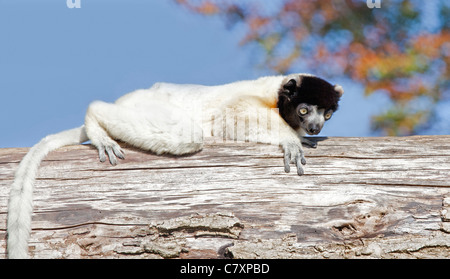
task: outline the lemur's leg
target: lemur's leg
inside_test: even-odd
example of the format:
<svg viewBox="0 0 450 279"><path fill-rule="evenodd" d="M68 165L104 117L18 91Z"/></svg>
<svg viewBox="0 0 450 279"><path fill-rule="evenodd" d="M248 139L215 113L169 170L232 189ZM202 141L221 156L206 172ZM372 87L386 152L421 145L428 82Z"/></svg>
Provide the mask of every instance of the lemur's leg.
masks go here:
<svg viewBox="0 0 450 279"><path fill-rule="evenodd" d="M199 125L193 122L191 118L181 111L168 107L164 104L155 102L155 104L144 108L134 107L129 107L97 101L92 103L88 109L85 120L86 132L93 145L97 147L99 151L100 160L105 162L106 158L105 151L108 156L110 161L113 165L117 163L116 157L122 159L124 157L120 147L114 139L122 141L139 148L151 151L157 154L167 154L181 155L196 152L201 150L203 140L202 135L202 131Z"/></svg>
<svg viewBox="0 0 450 279"><path fill-rule="evenodd" d="M86 114L85 119L85 126L86 132L92 144L98 149L100 162L106 161L106 153L112 165L116 165L117 161L116 157L124 160L124 155L118 143L109 136L108 132L104 129L103 124L104 120L106 116L104 115L101 102L93 102L89 107Z"/></svg>

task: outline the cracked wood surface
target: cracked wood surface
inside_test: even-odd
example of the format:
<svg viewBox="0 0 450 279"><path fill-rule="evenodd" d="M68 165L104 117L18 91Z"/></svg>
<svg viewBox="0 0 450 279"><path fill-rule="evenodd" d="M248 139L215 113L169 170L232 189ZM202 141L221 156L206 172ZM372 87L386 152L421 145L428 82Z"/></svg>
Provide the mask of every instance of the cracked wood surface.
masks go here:
<svg viewBox="0 0 450 279"><path fill-rule="evenodd" d="M220 143L209 140L202 151L194 155L181 157L159 156L124 146L126 158L116 166L99 163L96 150L88 145L71 146L59 149L48 155L41 165L35 186L30 253L33 258L221 258L225 257L246 258L450 258L450 136L416 136L412 137L348 138L314 138L318 143L318 149L305 148L307 163L304 176L298 177L295 171L285 174L281 150L275 146L247 143ZM5 237L7 199L14 172L28 148L0 148L0 240L0 257L5 257L6 242Z"/></svg>

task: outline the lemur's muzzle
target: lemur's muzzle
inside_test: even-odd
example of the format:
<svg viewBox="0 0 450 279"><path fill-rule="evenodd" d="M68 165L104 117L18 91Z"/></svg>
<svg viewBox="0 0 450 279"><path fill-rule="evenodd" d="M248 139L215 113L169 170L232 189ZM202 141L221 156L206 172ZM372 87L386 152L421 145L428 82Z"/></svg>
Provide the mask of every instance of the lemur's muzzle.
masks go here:
<svg viewBox="0 0 450 279"><path fill-rule="evenodd" d="M318 125L309 125L308 129L305 131L310 135L316 135L320 133L321 129L322 128Z"/></svg>

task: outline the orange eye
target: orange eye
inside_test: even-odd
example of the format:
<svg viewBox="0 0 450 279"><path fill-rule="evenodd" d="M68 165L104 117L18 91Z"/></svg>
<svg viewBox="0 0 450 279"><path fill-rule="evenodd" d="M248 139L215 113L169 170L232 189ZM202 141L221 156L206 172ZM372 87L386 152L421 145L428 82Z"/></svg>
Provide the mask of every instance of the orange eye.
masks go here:
<svg viewBox="0 0 450 279"><path fill-rule="evenodd" d="M331 118L332 114L330 111L329 113L325 114L325 120L327 120Z"/></svg>

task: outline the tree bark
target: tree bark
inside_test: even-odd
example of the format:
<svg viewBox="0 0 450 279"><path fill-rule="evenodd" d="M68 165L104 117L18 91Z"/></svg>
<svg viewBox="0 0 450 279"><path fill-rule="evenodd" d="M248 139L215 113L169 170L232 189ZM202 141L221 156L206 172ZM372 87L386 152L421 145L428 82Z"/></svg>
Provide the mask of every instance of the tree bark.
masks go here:
<svg viewBox="0 0 450 279"><path fill-rule="evenodd" d="M298 176L295 171L284 173L282 151L276 146L243 142L220 142L216 139L209 139L201 152L184 157L158 156L122 145L127 157L116 166L98 162L96 149L89 145L69 146L53 152L42 162L35 185L30 254L36 258L450 258L450 136L416 136L412 137L348 138L310 138L318 142L317 149L305 148L307 163L304 176ZM15 169L29 148L0 149L0 249L5 258L7 201Z"/></svg>

